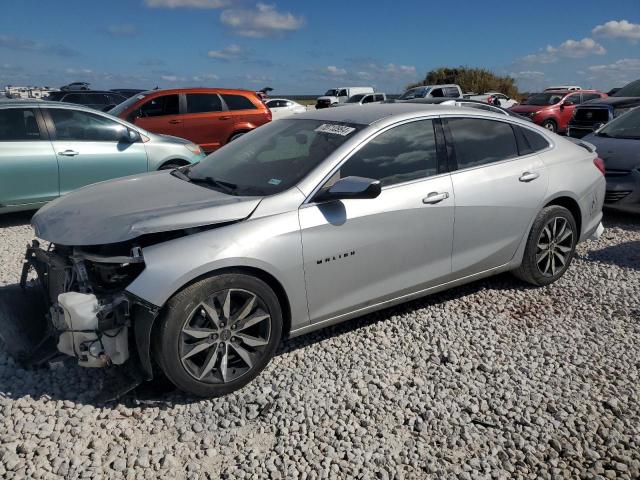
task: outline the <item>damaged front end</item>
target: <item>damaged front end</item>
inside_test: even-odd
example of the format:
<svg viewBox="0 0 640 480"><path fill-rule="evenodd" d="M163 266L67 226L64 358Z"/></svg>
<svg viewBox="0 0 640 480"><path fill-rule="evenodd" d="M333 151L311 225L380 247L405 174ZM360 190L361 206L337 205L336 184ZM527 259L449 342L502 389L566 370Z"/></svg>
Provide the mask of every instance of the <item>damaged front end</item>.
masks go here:
<svg viewBox="0 0 640 480"><path fill-rule="evenodd" d="M153 376L150 357L151 328L159 309L128 293L125 289L144 269L144 260L141 247L130 242L92 247L71 247L51 244L45 249L35 240L27 248L20 284L22 289L37 288L47 309L45 314L46 324L43 338L30 357L22 360L31 365L44 364L62 353L77 358L78 364L84 367L108 367L113 381L103 386L102 399L106 401L117 397ZM35 272L35 278L29 280L31 270Z"/></svg>

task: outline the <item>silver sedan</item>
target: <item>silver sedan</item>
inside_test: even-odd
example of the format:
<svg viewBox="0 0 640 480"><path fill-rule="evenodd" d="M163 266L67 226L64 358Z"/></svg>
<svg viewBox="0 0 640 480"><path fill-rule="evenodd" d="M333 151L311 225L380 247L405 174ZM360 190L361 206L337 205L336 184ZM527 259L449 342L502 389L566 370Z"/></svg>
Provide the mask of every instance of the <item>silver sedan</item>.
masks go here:
<svg viewBox="0 0 640 480"><path fill-rule="evenodd" d="M296 336L402 302L508 270L532 285L548 285L559 279L570 265L578 242L602 234L601 213L605 190L603 166L590 144L571 142L520 119L462 107L410 104L380 104L368 108L346 107L302 114L260 127L212 154L197 165L98 184L56 200L39 211L32 220L37 236L54 244L46 253L35 242L27 253L28 263L41 275L52 306L49 320L58 334L67 335L57 346L85 366L122 365L132 384L152 377L157 367L180 389L201 396L220 396L244 386L268 364L282 338Z"/></svg>

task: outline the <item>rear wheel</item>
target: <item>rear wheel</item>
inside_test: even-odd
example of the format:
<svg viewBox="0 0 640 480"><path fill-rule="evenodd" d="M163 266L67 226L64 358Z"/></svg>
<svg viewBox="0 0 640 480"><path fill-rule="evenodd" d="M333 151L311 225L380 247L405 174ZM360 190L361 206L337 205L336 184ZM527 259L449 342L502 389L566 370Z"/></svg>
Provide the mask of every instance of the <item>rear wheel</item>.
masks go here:
<svg viewBox="0 0 640 480"><path fill-rule="evenodd" d="M176 162L169 162L164 164L158 169L161 170L172 170L180 167L184 165L181 164Z"/></svg>
<svg viewBox="0 0 640 480"><path fill-rule="evenodd" d="M557 132L557 125L555 121L551 119L548 119L543 122L542 122L541 126L548 130L552 132Z"/></svg>
<svg viewBox="0 0 640 480"><path fill-rule="evenodd" d="M161 368L170 381L182 390L198 396L211 397L223 395L239 389L255 378L271 359L280 341L282 333L282 314L276 295L266 283L249 275L232 273L219 275L202 280L184 289L170 300L156 336L155 355Z"/></svg>
<svg viewBox="0 0 640 480"><path fill-rule="evenodd" d="M242 136L248 132L237 132L230 137L228 142L231 142Z"/></svg>
<svg viewBox="0 0 640 480"><path fill-rule="evenodd" d="M541 286L548 285L559 279L568 268L573 258L579 234L577 230L575 219L569 210L561 206L553 205L544 208L538 215L533 225L527 241L521 266L513 272L519 278L534 285Z"/></svg>

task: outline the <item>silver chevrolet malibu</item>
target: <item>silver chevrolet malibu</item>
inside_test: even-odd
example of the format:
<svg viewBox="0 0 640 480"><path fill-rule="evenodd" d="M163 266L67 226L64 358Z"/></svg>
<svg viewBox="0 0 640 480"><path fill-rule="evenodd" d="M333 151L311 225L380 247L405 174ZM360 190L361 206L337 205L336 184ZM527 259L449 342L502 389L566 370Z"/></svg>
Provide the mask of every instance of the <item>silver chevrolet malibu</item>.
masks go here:
<svg viewBox="0 0 640 480"><path fill-rule="evenodd" d="M244 386L266 366L283 337L292 337L415 298L508 270L531 285L546 286L558 280L570 265L577 243L602 234L601 218L605 187L602 163L589 143L570 141L518 118L458 107L411 104L383 104L311 112L265 125L208 156L197 165L125 178L90 186L48 204L32 218L36 236L50 244L46 249L37 239L27 250L23 279L34 269L48 296L47 323L57 351L75 356L83 367L108 367L116 380L104 384L103 399L114 398L160 371L181 390L200 396L221 396Z"/></svg>

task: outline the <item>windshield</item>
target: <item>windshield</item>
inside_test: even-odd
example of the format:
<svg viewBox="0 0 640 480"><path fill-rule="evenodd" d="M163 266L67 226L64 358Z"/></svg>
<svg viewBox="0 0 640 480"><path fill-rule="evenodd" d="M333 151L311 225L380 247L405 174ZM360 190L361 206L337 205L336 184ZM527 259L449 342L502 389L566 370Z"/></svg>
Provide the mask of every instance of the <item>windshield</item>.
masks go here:
<svg viewBox="0 0 640 480"><path fill-rule="evenodd" d="M346 103L358 103L364 98L365 94L357 94L348 99Z"/></svg>
<svg viewBox="0 0 640 480"><path fill-rule="evenodd" d="M640 80L636 80L626 85L616 92L612 97L640 97Z"/></svg>
<svg viewBox="0 0 640 480"><path fill-rule="evenodd" d="M640 108L636 108L608 123L598 131L597 135L616 138L640 139Z"/></svg>
<svg viewBox="0 0 640 480"><path fill-rule="evenodd" d="M114 116L118 116L127 109L134 104L146 96L142 94L138 94L140 95L135 95L118 104L107 112L108 113Z"/></svg>
<svg viewBox="0 0 640 480"><path fill-rule="evenodd" d="M334 151L365 126L363 125L312 120L282 119L262 126L219 149L191 168L187 174L192 181L206 183L212 186L223 185L225 193L236 195L265 196L279 193L294 186Z"/></svg>
<svg viewBox="0 0 640 480"><path fill-rule="evenodd" d="M338 89L330 89L323 95L326 96L338 96Z"/></svg>
<svg viewBox="0 0 640 480"><path fill-rule="evenodd" d="M565 93L553 93L546 92L542 93L535 93L530 95L526 100L521 103L524 105L532 105L545 106L557 104L564 97Z"/></svg>
<svg viewBox="0 0 640 480"><path fill-rule="evenodd" d="M405 100L417 98L425 98L431 89L431 87L417 87L408 90L402 95L398 98L401 100Z"/></svg>

